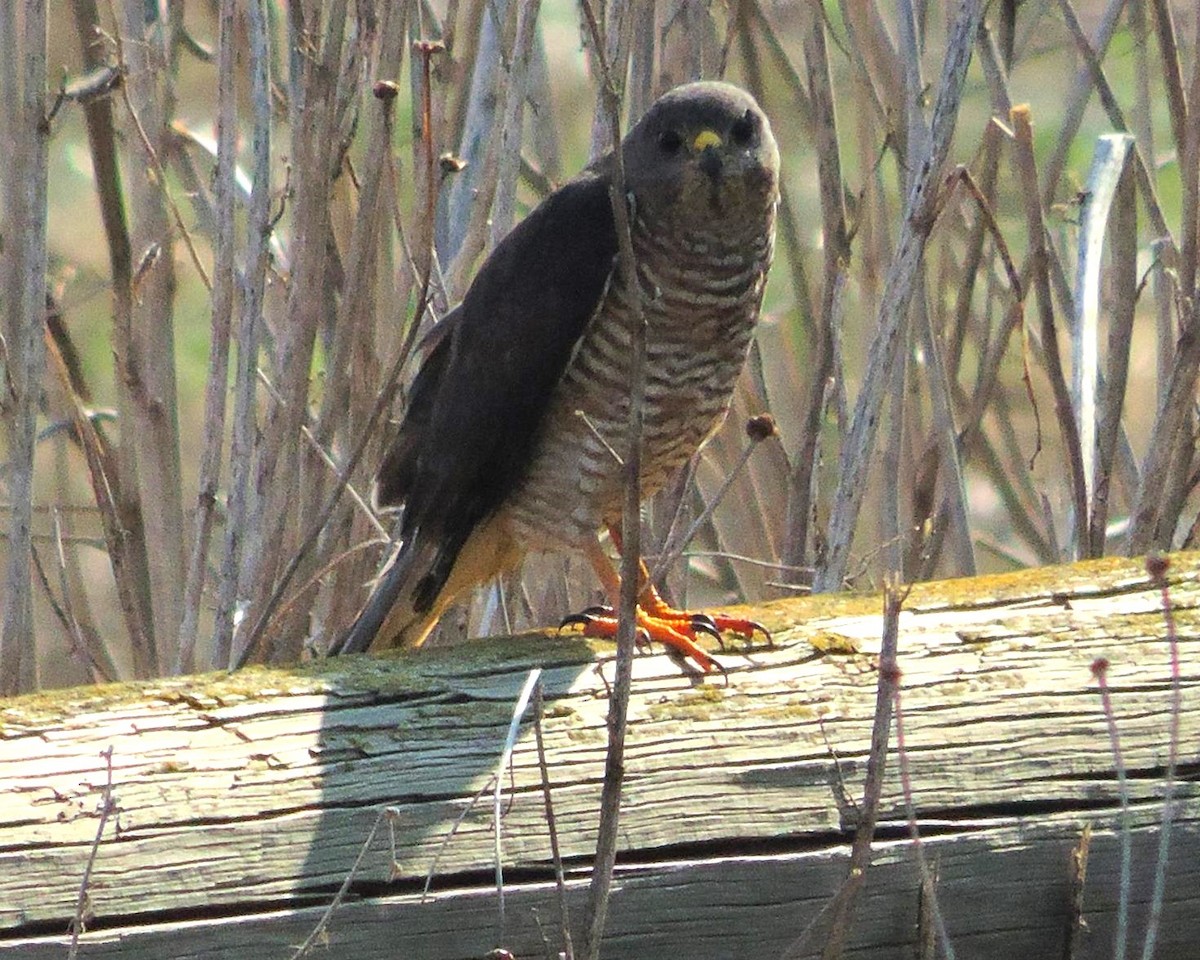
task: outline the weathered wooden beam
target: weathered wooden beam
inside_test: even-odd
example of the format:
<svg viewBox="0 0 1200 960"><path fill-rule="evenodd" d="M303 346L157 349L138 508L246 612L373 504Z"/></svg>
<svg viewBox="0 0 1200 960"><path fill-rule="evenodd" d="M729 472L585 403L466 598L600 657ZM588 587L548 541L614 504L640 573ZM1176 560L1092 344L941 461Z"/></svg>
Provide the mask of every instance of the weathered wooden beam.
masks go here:
<svg viewBox="0 0 1200 960"><path fill-rule="evenodd" d="M556 944L557 924L542 796L531 723L524 723L505 790L506 929L499 931L489 803L467 810L495 768L517 692L532 667L544 667L550 780L576 920L592 851L605 743L607 655L577 637L526 636L387 658L352 658L306 667L57 692L0 703L0 957L61 957L105 789L104 749L112 748L114 813L95 857L83 957L285 957L305 936L349 869L381 807L393 807L394 859L382 834L368 855L352 901L335 914L322 956L468 959L501 945L521 956L544 956L542 935ZM901 622L902 709L915 806L926 852L939 869L941 907L956 947L970 957L1058 956L1068 914L1068 856L1085 823L1094 829L1083 905L1089 929L1077 956L1110 957L1118 888L1119 810L1113 757L1091 664L1105 657L1129 780L1134 859L1131 910L1136 934L1144 925L1158 840L1171 694L1163 594L1136 561L1101 562L921 586L909 596ZM754 611L774 630L777 647L722 655L729 679L692 677L666 656L639 657L635 668L619 873L605 958L632 958L672 950L690 958L775 957L805 929L843 880L866 758L875 691L879 598L838 597L778 602ZM1200 555L1178 555L1168 574L1183 667L1180 772L1159 958L1192 957L1200 929ZM916 938L918 880L893 750L884 791L879 844L849 946L854 957L899 956ZM437 857L433 898L421 903L420 886Z"/></svg>

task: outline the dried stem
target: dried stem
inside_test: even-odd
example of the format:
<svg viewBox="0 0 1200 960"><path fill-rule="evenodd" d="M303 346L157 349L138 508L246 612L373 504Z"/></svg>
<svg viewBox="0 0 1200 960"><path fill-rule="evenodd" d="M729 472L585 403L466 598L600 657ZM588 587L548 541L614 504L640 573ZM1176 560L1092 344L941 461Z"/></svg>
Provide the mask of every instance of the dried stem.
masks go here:
<svg viewBox="0 0 1200 960"><path fill-rule="evenodd" d="M1171 689L1167 760L1162 791L1163 805L1149 914L1143 943L1142 960L1151 960L1154 954L1165 895L1168 859L1172 826L1175 814L1175 796L1180 740L1180 728L1182 705L1182 681L1176 622L1167 574L1169 568L1167 559L1157 555L1149 555L1146 566L1151 578L1160 585L1162 609L1167 641Z"/></svg>
<svg viewBox="0 0 1200 960"><path fill-rule="evenodd" d="M1172 462L1177 450L1182 429L1189 415L1197 375L1200 370L1200 297L1193 297L1191 313L1176 346L1176 359L1171 371L1165 398L1160 408L1151 434L1142 468L1142 480L1131 516L1132 526L1129 543L1129 554L1136 555L1147 552L1151 547L1170 545L1174 527L1163 522L1162 505Z"/></svg>
<svg viewBox="0 0 1200 960"><path fill-rule="evenodd" d="M1053 391L1056 415L1067 455L1073 507L1077 518L1087 517L1087 495L1078 428L1060 357L1051 289L1045 226L1037 189L1037 170L1033 150L1033 131L1028 107L1013 107L1011 118L1014 124L1016 151L1015 157L1024 190L1030 259L1033 271L1033 289L1036 294L1039 313L1041 343L1047 374Z"/></svg>
<svg viewBox="0 0 1200 960"><path fill-rule="evenodd" d="M310 933L291 955L290 960L299 960L310 953L315 946L324 942L325 932L328 927L334 913L345 899L366 855L370 850L379 827L392 816L391 808L385 808L378 813L367 836L360 845L355 861L343 879L342 884Z"/></svg>
<svg viewBox="0 0 1200 960"><path fill-rule="evenodd" d="M825 42L825 17L819 3L810 3L808 7L810 24L805 43L808 84L816 145L824 243L821 301L815 332L815 356L801 436L790 484L788 512L788 541L784 553L785 563L799 567L806 562L818 451L834 360L834 326L839 317L851 248L846 213L833 88Z"/></svg>
<svg viewBox="0 0 1200 960"><path fill-rule="evenodd" d="M945 63L934 110L928 155L908 154L912 177L896 249L888 273L879 314L878 331L871 345L863 387L859 395L852 423L841 452L838 486L828 530L829 553L817 567L813 590L829 592L840 587L847 570L854 531L867 484L866 474L873 457L876 435L882 414L882 402L903 337L910 300L936 214L941 170L947 157L961 99L963 84L982 13L982 2L970 0L962 4L948 41Z"/></svg>
<svg viewBox="0 0 1200 960"><path fill-rule="evenodd" d="M881 652L879 658L879 672L869 754L858 821L849 861L847 878L834 899L831 925L822 954L823 960L839 960L843 955L846 942L852 930L857 899L866 881L882 792L892 717L892 705L898 694L899 674L897 663L899 620L905 594L892 582L885 587ZM794 948L784 955L794 955Z"/></svg>
<svg viewBox="0 0 1200 960"><path fill-rule="evenodd" d="M5 567L3 612L0 616L0 696L33 689L35 676L31 570L35 440L43 356L43 330L47 244L45 209L47 196L49 128L46 117L47 4L42 0L31 0L19 14L17 4L6 4L0 11L0 85L6 92L0 99L0 135L10 147L0 185L0 219L4 248L0 263L0 283L5 295L0 312L0 423L5 429L7 444L6 480L12 507L9 524L9 543Z"/></svg>
<svg viewBox="0 0 1200 960"><path fill-rule="evenodd" d="M1131 866L1132 862L1132 834L1130 816L1130 797L1126 771L1108 678L1109 661L1100 657L1092 665L1092 672L1097 682L1101 697L1102 707L1107 726L1117 777L1121 812L1119 889L1115 935L1114 960L1124 960L1127 947L1129 925L1128 918L1132 892Z"/></svg>
<svg viewBox="0 0 1200 960"><path fill-rule="evenodd" d="M624 775L624 745L636 634L636 607L640 586L640 545L641 541L640 480L642 423L644 408L646 348L642 295L631 238L621 146L621 99L590 0L580 0L590 33L601 76L600 100L607 119L612 157L610 195L619 249L618 277L625 286L625 298L632 307L629 368L629 407L624 464L625 491L622 520L621 583L618 611L616 678L610 697L607 725L609 734L594 861L581 956L587 960L598 960L605 925L618 839L620 809ZM610 31L620 31L610 21Z"/></svg>
<svg viewBox="0 0 1200 960"><path fill-rule="evenodd" d="M1092 833L1090 823L1085 823L1081 832L1079 844L1070 852L1068 864L1068 877L1070 893L1062 957L1066 960L1074 960L1077 948L1081 941L1081 935L1086 929L1083 903Z"/></svg>
<svg viewBox="0 0 1200 960"><path fill-rule="evenodd" d="M294 551L288 548L288 537L297 522L297 486L301 479L301 426L306 422L310 372L318 330L326 314L331 227L328 194L340 140L337 83L346 62L346 0L337 0L321 9L321 31L297 38L303 47L302 70L296 84L293 154L296 174L295 201L292 212L297 239L292 251L292 270L288 293L288 323L280 327L273 362L281 399L271 405L262 433L255 470L254 490L247 515L248 539L242 577L253 593L249 599L253 629L239 651L224 639L232 624L218 623L218 649L229 649L231 662L244 660L244 651L254 644L280 594L277 574L281 564L299 565Z"/></svg>
<svg viewBox="0 0 1200 960"><path fill-rule="evenodd" d="M235 171L238 121L235 88L236 3L232 0L222 0L219 13L217 66L218 90L218 146L214 193L216 211L209 366L205 392L204 437L199 469L199 483L183 600L183 609L175 657L177 673L191 672L194 668L194 649L207 563L208 546L215 511L224 442L230 337L235 296ZM228 632L224 644L218 644L217 663L228 663Z"/></svg>
<svg viewBox="0 0 1200 960"><path fill-rule="evenodd" d="M71 939L67 953L68 960L75 960L78 954L79 937L85 930L91 878L95 862L108 820L116 808L113 796L113 770L112 761L113 749L110 745L99 754L105 761L106 778L98 807L99 817L95 836L89 850L88 858L82 875L73 918L71 924Z"/></svg>
<svg viewBox="0 0 1200 960"><path fill-rule="evenodd" d="M151 266L132 279L130 315L114 315L113 348L120 365L118 395L122 427L118 447L122 517L132 541L129 574L135 578L133 588L145 607L146 650L151 673L157 675L177 641L182 607L185 541L174 328L176 281L173 250L175 236L181 238L206 289L212 286L182 216L168 188L164 159L168 141L167 128L174 102L168 53L172 25L157 16L148 20L146 6L136 0L126 0L114 9L116 56L125 78L119 89L126 114L129 160L134 169L153 171L129 180L133 252L152 251Z"/></svg>
<svg viewBox="0 0 1200 960"><path fill-rule="evenodd" d="M1090 556L1101 556L1105 553L1106 527L1114 473L1113 469L1121 427L1121 415L1126 395L1138 291L1137 260L1137 218L1135 182L1127 166L1121 176L1115 195L1110 233L1112 273L1110 284L1114 301L1109 322L1106 383L1097 430L1097 466L1088 536ZM1130 499L1135 491L1129 490Z"/></svg>
<svg viewBox="0 0 1200 960"><path fill-rule="evenodd" d="M535 735L548 838L551 852L551 861L555 872L556 900L558 910L560 935L562 939L564 960L574 960L574 951L571 930L564 871L559 842L543 733L543 724L545 713L543 686L540 682L535 689Z"/></svg>
<svg viewBox="0 0 1200 960"><path fill-rule="evenodd" d="M900 674L897 667L893 695L896 741L902 789L909 830L921 877L922 890L932 893L936 890L936 884L925 854L917 823L906 745ZM946 960L955 960L955 952L949 938L942 913L936 896L930 896L927 903L937 937Z"/></svg>

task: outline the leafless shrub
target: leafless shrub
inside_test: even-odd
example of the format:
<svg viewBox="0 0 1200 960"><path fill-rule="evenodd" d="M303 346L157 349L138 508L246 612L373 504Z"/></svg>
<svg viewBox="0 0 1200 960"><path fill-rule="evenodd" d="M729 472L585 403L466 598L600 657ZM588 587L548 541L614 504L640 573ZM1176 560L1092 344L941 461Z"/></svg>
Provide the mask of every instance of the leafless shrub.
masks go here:
<svg viewBox="0 0 1200 960"><path fill-rule="evenodd" d="M403 393L415 340L462 291L480 257L535 200L607 142L598 57L580 11L516 2L270 4L248 0L150 18L135 0L75 0L50 14L75 40L46 56L38 2L5 13L3 125L22 146L0 172L3 185L5 594L0 673L6 691L107 676L145 676L319 652L355 612L384 548L386 525L368 507L367 485ZM597 25L631 116L671 83L722 74L752 88L772 116L785 154L784 204L766 318L727 426L647 514L643 549L676 599L709 602L876 581L893 569L909 580L1193 543L1197 520L1194 388L1200 356L1196 287L1200 79L1193 8L1158 0L1077 11L1068 3L1000 7L978 27L954 5L732 3L597 5ZM541 561L455 618L468 633L556 620L595 589L568 558ZM1132 132L1109 215L1089 222L1089 156L1099 133ZM746 418L767 411L779 427L744 464ZM1081 224L1106 252L1099 262L1079 256ZM730 494L706 511L736 469ZM66 82L45 65L66 62Z"/></svg>

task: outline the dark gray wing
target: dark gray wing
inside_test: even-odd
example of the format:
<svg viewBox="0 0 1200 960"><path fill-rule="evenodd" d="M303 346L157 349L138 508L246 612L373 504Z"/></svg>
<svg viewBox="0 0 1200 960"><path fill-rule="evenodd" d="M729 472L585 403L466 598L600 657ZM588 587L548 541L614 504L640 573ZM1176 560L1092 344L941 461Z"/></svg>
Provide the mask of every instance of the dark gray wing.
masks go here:
<svg viewBox="0 0 1200 960"><path fill-rule="evenodd" d="M498 245L484 263L459 307L441 322L451 325L419 369L399 432L378 473L376 495L380 505L405 505L401 536L441 543L439 554L417 591L417 610L432 605L469 533L507 498L526 470L552 393L607 288L618 249L607 178L587 172L550 195Z"/></svg>

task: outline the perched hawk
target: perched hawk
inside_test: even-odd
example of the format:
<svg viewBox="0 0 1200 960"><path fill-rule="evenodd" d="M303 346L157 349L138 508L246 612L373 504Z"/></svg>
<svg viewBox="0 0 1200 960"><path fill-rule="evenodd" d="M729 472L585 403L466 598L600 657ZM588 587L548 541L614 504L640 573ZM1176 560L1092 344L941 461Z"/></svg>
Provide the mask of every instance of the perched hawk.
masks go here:
<svg viewBox="0 0 1200 960"><path fill-rule="evenodd" d="M612 156L605 156L553 193L504 238L482 266L462 302L435 328L397 435L378 472L374 497L381 507L404 506L399 545L339 650L421 643L449 604L469 589L514 567L530 551L577 550L588 556L615 604L620 580L597 537L607 526L619 550L624 477L616 451L625 448L633 308L622 280L610 193ZM778 191L778 152L767 118L750 94L726 83L700 82L675 88L655 102L622 143L631 234L646 326L646 377L641 483L643 498L655 493L722 422L749 347L771 261ZM648 583L641 594L639 625L710 671L716 664L694 641L697 631L730 630L748 634L758 625L740 619L697 616L667 607ZM612 616L571 617L594 636L616 632Z"/></svg>

